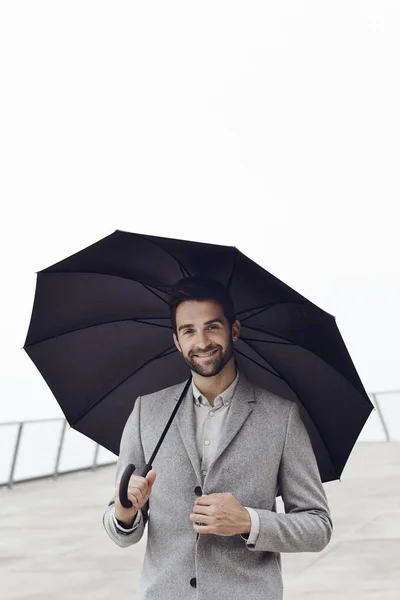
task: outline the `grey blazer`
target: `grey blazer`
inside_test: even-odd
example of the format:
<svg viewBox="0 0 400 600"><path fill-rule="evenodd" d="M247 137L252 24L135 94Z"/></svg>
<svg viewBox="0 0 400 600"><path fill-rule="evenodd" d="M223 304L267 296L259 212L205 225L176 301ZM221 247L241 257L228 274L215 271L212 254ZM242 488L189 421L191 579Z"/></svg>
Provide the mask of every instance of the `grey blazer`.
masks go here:
<svg viewBox="0 0 400 600"><path fill-rule="evenodd" d="M123 549L140 541L147 524L147 545L139 585L138 600L209 600L214 597L220 600L281 600L283 596L280 552L319 552L329 543L332 531L332 523L326 497L308 434L299 415L297 405L250 384L241 373L221 437L216 457L204 478L201 473L200 462L195 442L195 417L191 388L182 403L153 464L157 477L150 497L148 520L142 518L136 531L126 534L117 529L112 518L113 504L108 506L103 516L104 528L112 540ZM138 474L149 459L179 396L184 387L183 383L149 395L138 398L124 428L116 471L115 487L128 463L133 462ZM230 491L242 505L256 509L260 519L260 533L254 547L249 547L240 535L228 536L197 534L189 518L197 495ZM276 497L278 488L284 502L285 513L276 513Z"/></svg>

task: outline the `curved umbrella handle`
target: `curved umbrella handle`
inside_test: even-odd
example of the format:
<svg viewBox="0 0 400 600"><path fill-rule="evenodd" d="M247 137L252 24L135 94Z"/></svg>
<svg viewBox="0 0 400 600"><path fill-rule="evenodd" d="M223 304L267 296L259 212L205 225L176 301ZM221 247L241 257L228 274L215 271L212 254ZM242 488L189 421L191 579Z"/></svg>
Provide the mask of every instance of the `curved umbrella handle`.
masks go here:
<svg viewBox="0 0 400 600"><path fill-rule="evenodd" d="M127 492L130 479L132 475L135 470L135 465L129 464L126 468L121 478L119 489L119 498L121 505L125 508L131 508L132 504L128 497ZM141 474L142 477L145 477L152 468L152 465L146 464Z"/></svg>
<svg viewBox="0 0 400 600"><path fill-rule="evenodd" d="M119 499L121 503L124 508L131 508L133 503L128 499L127 492L129 483L131 476L135 470L135 465L129 464L126 468L122 476L120 481L119 492Z"/></svg>

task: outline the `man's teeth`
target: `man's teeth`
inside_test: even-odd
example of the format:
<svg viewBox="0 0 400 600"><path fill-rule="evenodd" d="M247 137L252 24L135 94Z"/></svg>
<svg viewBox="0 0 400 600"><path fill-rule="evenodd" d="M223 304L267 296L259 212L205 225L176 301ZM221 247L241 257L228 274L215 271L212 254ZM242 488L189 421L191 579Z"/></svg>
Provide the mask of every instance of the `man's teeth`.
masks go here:
<svg viewBox="0 0 400 600"><path fill-rule="evenodd" d="M206 354L197 354L198 357L206 357L211 355L216 351L214 350Z"/></svg>

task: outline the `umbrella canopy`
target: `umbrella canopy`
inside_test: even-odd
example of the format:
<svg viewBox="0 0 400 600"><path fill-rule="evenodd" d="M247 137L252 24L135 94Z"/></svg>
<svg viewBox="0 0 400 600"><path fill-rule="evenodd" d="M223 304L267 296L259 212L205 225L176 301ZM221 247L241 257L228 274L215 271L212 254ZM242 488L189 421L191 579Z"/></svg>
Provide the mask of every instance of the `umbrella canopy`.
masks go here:
<svg viewBox="0 0 400 600"><path fill-rule="evenodd" d="M46 381L63 411L70 426L118 455L122 431L137 397L181 382L190 377L190 370L173 344L168 298L172 285L185 276L205 275L223 283L232 297L242 329L234 351L239 369L252 383L298 403L303 420L308 430L323 482L339 478L352 449L373 407L358 375L333 317L285 284L233 247L130 233L118 230L79 252L37 273L36 289L31 319L24 348Z"/></svg>

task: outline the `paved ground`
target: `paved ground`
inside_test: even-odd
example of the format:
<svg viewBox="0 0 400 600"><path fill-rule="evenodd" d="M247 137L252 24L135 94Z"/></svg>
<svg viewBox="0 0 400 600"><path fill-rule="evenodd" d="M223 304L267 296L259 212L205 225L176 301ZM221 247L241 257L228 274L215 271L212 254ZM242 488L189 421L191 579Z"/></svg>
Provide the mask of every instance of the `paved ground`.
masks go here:
<svg viewBox="0 0 400 600"><path fill-rule="evenodd" d="M123 550L113 544L103 529L101 519L106 506L113 493L114 467L105 467L95 473L84 472L61 476L58 481L46 480L16 485L14 490L0 489L0 598L6 600L70 600L107 600L118 597L134 600L146 542L145 536L138 545ZM283 554L285 600L400 600L400 443L358 443L349 461L341 482L333 482L326 485L334 522L334 532L331 542L322 553Z"/></svg>

